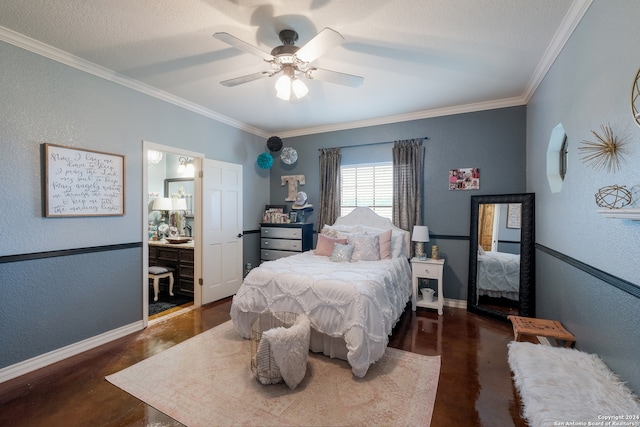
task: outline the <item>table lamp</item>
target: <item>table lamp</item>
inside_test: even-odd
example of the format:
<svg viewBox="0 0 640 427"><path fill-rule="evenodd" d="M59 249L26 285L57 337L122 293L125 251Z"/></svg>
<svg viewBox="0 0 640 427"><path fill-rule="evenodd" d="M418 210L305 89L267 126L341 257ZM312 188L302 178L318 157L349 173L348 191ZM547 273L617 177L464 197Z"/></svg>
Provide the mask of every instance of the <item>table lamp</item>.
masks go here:
<svg viewBox="0 0 640 427"><path fill-rule="evenodd" d="M174 211L175 221L175 225L180 232L181 235L184 235L184 212L187 208L186 198L172 198L172 210Z"/></svg>
<svg viewBox="0 0 640 427"><path fill-rule="evenodd" d="M166 213L172 209L172 202L170 198L157 198L153 200L152 210L161 212L161 220L160 218L161 223L158 227L158 238L162 235L161 240L164 240L165 236L166 229L169 227L165 225Z"/></svg>
<svg viewBox="0 0 640 427"><path fill-rule="evenodd" d="M424 248L424 243L429 241L429 231L427 226L416 225L413 229L412 237L412 241L416 242L415 245L415 254L418 259L422 260L426 259L426 256Z"/></svg>

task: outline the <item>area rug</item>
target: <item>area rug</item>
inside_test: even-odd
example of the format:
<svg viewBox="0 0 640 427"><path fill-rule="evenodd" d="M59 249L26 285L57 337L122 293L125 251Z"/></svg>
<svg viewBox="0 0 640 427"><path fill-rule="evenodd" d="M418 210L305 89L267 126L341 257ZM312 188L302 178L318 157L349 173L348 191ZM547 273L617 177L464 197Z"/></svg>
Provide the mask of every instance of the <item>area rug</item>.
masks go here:
<svg viewBox="0 0 640 427"><path fill-rule="evenodd" d="M158 301L153 301L153 291L149 291L149 308L148 315L151 316L165 311L173 308L193 301L193 297L188 297L176 293L173 297L163 292L160 293Z"/></svg>
<svg viewBox="0 0 640 427"><path fill-rule="evenodd" d="M430 425L440 372L440 356L430 357L389 348L381 360L371 366L365 377L361 379L354 377L347 362L322 355L310 353L306 376L293 392L286 384L262 385L253 376L250 366L250 341L242 339L229 321L106 378L111 383L187 426L253 425L268 426L396 425L426 426Z"/></svg>

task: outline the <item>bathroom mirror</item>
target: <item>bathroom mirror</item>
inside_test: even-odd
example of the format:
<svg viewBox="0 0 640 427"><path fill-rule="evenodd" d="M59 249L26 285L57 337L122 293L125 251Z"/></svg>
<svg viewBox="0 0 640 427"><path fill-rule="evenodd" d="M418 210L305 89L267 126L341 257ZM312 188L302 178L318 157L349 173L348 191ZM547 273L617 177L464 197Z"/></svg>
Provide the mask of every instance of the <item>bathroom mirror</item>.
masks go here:
<svg viewBox="0 0 640 427"><path fill-rule="evenodd" d="M173 196L185 198L187 207L186 211L188 216L193 214L194 178L170 178L164 180L164 197L172 198Z"/></svg>
<svg viewBox="0 0 640 427"><path fill-rule="evenodd" d="M531 317L535 316L535 274L534 255L535 229L534 219L535 213L535 197L533 193L478 196L471 196L469 271L467 303L467 309L472 312L486 315L506 321L509 314Z"/></svg>

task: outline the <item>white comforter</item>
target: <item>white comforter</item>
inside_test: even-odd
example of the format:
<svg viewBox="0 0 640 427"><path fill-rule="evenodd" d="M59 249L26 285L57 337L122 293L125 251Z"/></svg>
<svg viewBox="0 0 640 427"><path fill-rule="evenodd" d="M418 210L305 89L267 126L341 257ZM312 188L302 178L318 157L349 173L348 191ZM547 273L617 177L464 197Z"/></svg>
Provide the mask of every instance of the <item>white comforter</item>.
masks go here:
<svg viewBox="0 0 640 427"><path fill-rule="evenodd" d="M511 299L518 300L520 276L520 256L514 254L499 252L488 251L483 254L478 256L478 289L481 295L487 295L495 297L503 297Z"/></svg>
<svg viewBox="0 0 640 427"><path fill-rule="evenodd" d="M236 329L245 339L250 337L250 324L257 314L267 311L285 311L306 314L315 330L332 337L343 337L347 347L347 358L355 375L361 378L365 375L369 366L383 356L388 342L388 338L411 296L411 274L408 260L404 257L377 261L333 262L327 257L314 255L313 250L304 253L264 263L249 273L234 298L231 309L231 316Z"/></svg>

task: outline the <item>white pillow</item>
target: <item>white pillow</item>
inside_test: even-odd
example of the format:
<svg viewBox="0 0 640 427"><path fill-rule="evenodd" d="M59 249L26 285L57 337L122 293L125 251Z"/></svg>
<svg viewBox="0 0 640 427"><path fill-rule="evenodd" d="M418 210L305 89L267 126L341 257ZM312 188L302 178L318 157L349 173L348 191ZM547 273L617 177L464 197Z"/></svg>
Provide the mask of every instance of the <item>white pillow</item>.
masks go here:
<svg viewBox="0 0 640 427"><path fill-rule="evenodd" d="M400 232L393 229L391 239L391 258L397 258L403 256L403 252L409 253L406 247L406 242L404 236L404 232Z"/></svg>
<svg viewBox="0 0 640 427"><path fill-rule="evenodd" d="M406 232L392 229L391 242L391 258L396 258L402 256L406 248L405 240L404 237ZM358 225L359 229L363 232L370 234L379 234L384 232L387 230L362 225Z"/></svg>
<svg viewBox="0 0 640 427"><path fill-rule="evenodd" d="M345 238L345 233L353 233L358 232L358 226L340 225L333 225L333 226L325 224L321 230L321 234L331 237L338 238Z"/></svg>
<svg viewBox="0 0 640 427"><path fill-rule="evenodd" d="M354 249L351 259L352 262L359 261L375 261L380 260L380 248L378 235L358 234L350 234L347 239L348 244L353 245Z"/></svg>

